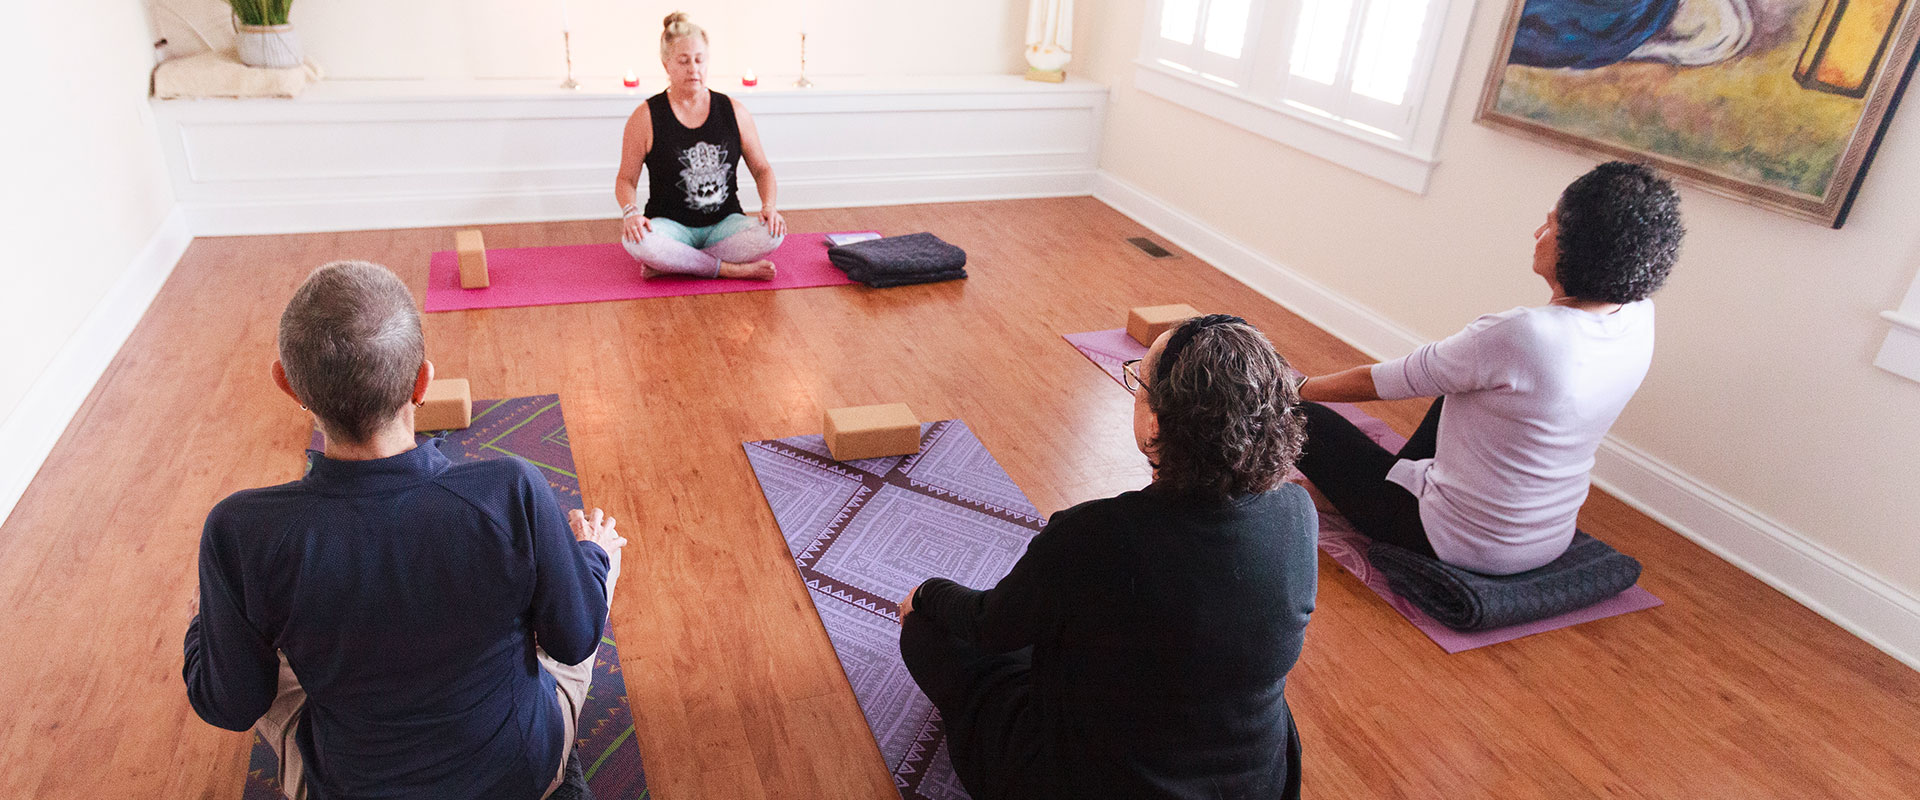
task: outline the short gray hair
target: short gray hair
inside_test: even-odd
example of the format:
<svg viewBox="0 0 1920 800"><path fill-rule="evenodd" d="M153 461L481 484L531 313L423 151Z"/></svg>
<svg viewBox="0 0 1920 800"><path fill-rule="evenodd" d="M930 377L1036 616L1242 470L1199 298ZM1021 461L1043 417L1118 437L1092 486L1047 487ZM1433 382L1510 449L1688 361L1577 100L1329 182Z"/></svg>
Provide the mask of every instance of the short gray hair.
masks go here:
<svg viewBox="0 0 1920 800"><path fill-rule="evenodd" d="M317 417L328 437L355 443L367 442L410 401L418 372L425 357L420 315L406 286L385 267L365 261L336 261L317 268L296 291L281 317L278 338L279 357L296 396Z"/></svg>

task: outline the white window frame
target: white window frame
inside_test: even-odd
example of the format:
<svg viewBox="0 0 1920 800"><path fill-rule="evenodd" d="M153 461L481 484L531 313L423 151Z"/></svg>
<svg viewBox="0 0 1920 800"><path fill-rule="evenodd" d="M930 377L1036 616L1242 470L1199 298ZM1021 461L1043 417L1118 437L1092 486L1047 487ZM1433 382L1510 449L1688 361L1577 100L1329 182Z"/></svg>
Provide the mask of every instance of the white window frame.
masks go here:
<svg viewBox="0 0 1920 800"><path fill-rule="evenodd" d="M1453 87L1472 22L1476 0L1433 0L1437 24L1430 24L1423 35L1405 102L1398 107L1371 101L1343 93L1330 93L1319 101L1330 109L1281 100L1283 89L1299 96L1298 86L1289 90L1287 56L1297 18L1297 6L1285 0L1253 0L1248 30L1251 34L1240 59L1228 59L1204 50L1205 25L1197 23L1193 45L1181 47L1159 36L1163 0L1149 0L1139 56L1135 61L1135 88L1365 174L1416 194L1424 194L1433 171ZM1413 117L1405 127L1378 124L1404 113ZM1353 54L1345 53L1340 71L1343 76L1351 71ZM1200 0L1201 23L1212 0ZM1365 15L1361 8L1349 24L1360 25Z"/></svg>
<svg viewBox="0 0 1920 800"><path fill-rule="evenodd" d="M1196 25L1192 44L1183 45L1161 38L1159 33L1163 0L1153 0L1142 52L1164 68L1176 73L1194 77L1211 84L1236 88L1246 86L1251 77L1252 58L1247 57L1258 52L1256 42L1242 42L1242 58L1230 58L1205 49L1206 29L1204 24L1214 0L1198 0ZM1264 0L1251 0L1248 30L1257 30L1265 5Z"/></svg>

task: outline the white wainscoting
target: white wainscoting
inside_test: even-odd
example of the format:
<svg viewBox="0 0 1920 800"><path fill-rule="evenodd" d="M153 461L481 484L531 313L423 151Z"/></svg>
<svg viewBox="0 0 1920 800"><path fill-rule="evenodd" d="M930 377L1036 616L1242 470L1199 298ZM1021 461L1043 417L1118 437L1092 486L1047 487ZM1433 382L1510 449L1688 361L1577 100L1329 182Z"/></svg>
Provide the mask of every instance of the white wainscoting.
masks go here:
<svg viewBox="0 0 1920 800"><path fill-rule="evenodd" d="M1594 484L1915 669L1920 669L1920 599L1696 478L1610 435L1601 445L1593 473ZM1387 359L1408 353L1425 341L1389 319L1264 256L1133 184L1102 172L1093 196L1374 358Z"/></svg>
<svg viewBox="0 0 1920 800"><path fill-rule="evenodd" d="M319 82L297 99L154 101L162 147L193 234L201 236L419 227L617 217L612 192L624 122L645 97L659 90L575 92L523 81L391 82ZM751 110L780 180L781 208L831 207L1090 194L1096 174L1107 89L1084 80L1045 85L1010 75L911 79L824 79L814 88L731 89ZM741 169L742 200L751 210L759 205L750 177Z"/></svg>

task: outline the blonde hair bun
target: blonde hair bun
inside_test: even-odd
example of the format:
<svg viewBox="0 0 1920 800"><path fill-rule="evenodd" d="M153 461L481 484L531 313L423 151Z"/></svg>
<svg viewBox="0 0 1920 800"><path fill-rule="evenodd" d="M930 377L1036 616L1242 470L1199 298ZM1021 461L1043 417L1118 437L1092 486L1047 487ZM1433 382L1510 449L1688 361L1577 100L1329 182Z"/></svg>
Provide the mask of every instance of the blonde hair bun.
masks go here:
<svg viewBox="0 0 1920 800"><path fill-rule="evenodd" d="M661 58L666 59L674 42L687 37L698 35L703 43L707 41L707 35L701 27L691 22L686 12L676 11L663 18L663 30L660 42Z"/></svg>

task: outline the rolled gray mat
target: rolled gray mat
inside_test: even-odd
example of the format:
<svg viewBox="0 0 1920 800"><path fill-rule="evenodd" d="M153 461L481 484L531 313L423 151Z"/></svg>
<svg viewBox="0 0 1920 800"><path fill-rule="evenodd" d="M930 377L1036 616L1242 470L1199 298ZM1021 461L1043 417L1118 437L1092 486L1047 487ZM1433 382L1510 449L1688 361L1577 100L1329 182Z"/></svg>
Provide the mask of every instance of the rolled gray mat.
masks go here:
<svg viewBox="0 0 1920 800"><path fill-rule="evenodd" d="M1584 533L1577 531L1567 551L1549 564L1530 571L1504 576L1489 576L1444 563L1377 540L1368 545L1368 561L1386 577L1392 590L1444 625L1459 631L1479 631L1536 621L1583 608L1619 594L1635 584L1643 567L1637 560Z"/></svg>

